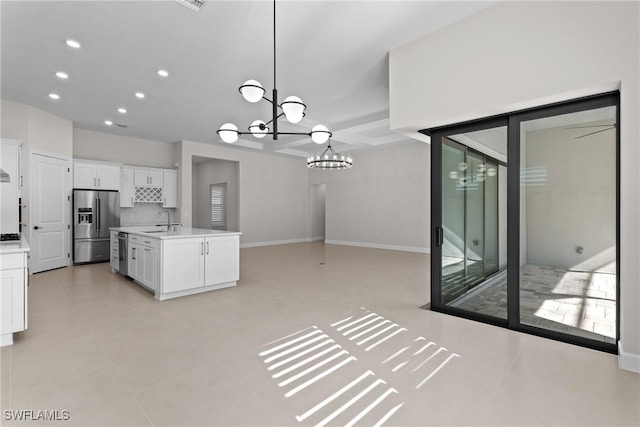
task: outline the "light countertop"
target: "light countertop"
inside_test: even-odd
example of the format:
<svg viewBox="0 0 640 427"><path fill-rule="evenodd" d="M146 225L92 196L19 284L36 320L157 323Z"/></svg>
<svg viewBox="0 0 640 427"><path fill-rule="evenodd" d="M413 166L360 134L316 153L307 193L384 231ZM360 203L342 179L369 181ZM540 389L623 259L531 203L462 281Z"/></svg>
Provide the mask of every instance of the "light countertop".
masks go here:
<svg viewBox="0 0 640 427"><path fill-rule="evenodd" d="M5 241L0 243L0 254L21 253L30 251L29 245L26 239L23 236L22 239L18 241Z"/></svg>
<svg viewBox="0 0 640 427"><path fill-rule="evenodd" d="M131 234L143 236L148 238L165 239L174 239L194 237L230 236L241 235L241 232L227 231L204 229L180 226L176 227L172 227L171 231L166 231L166 226L162 227L152 226L125 226L121 227L113 227L109 229L112 231L123 232Z"/></svg>

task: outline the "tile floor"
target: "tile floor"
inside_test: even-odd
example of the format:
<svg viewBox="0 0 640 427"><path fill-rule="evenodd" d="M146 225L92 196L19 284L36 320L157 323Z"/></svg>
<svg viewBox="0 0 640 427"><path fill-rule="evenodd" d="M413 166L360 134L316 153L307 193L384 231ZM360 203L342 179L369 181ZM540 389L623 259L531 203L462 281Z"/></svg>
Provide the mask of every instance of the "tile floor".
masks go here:
<svg viewBox="0 0 640 427"><path fill-rule="evenodd" d="M29 330L16 336L15 345L1 349L1 408L5 410L69 410L69 421L8 421L4 411L2 425L71 425L94 426L182 425L269 426L328 425L487 425L640 425L640 375L618 369L615 356L419 309L428 299L428 255L328 245L313 243L242 249L239 287L161 302L130 281L111 273L107 264L72 267L34 275L29 290Z"/></svg>
<svg viewBox="0 0 640 427"><path fill-rule="evenodd" d="M615 344L616 324L616 288L615 275L606 273L574 271L565 269L527 264L521 267L520 297L521 305L521 322L525 324ZM454 306L473 312L486 314L506 319L507 315L507 284L505 276L485 289L466 298L461 298L462 301Z"/></svg>

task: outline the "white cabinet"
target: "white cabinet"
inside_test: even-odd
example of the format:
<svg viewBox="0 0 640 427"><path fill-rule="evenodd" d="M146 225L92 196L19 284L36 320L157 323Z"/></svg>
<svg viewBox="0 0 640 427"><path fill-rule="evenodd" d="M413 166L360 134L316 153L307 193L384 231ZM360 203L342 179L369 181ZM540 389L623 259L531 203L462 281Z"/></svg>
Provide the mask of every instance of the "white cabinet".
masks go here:
<svg viewBox="0 0 640 427"><path fill-rule="evenodd" d="M162 293L167 293L191 289L204 286L204 238L186 238L184 239L173 239L163 241L162 254Z"/></svg>
<svg viewBox="0 0 640 427"><path fill-rule="evenodd" d="M161 271L162 283L161 293L165 294L174 292L191 290L224 284L235 283L239 278L239 238L236 234L232 236L203 237L195 237L180 239L168 239L162 241Z"/></svg>
<svg viewBox="0 0 640 427"><path fill-rule="evenodd" d="M173 208L177 207L177 171L163 171L163 207L168 208Z"/></svg>
<svg viewBox="0 0 640 427"><path fill-rule="evenodd" d="M162 187L163 183L163 175L162 171L158 170L146 169L140 169L136 168L134 172L134 182L135 186L148 187Z"/></svg>
<svg viewBox="0 0 640 427"><path fill-rule="evenodd" d="M20 252L0 255L0 345L8 345L13 343L13 333L22 331L27 328L27 283L28 279L27 272L27 267L26 252Z"/></svg>
<svg viewBox="0 0 640 427"><path fill-rule="evenodd" d="M133 207L134 205L135 190L134 189L134 169L126 167L122 167L120 175L120 207Z"/></svg>
<svg viewBox="0 0 640 427"><path fill-rule="evenodd" d="M94 163L79 161L74 161L74 188L81 189L119 190L120 171L120 167L116 165L110 165L98 163Z"/></svg>
<svg viewBox="0 0 640 427"><path fill-rule="evenodd" d="M157 258L160 242L156 239L150 239L130 234L128 240L128 276L150 289L155 291L158 287L158 262Z"/></svg>
<svg viewBox="0 0 640 427"><path fill-rule="evenodd" d="M110 231L110 255L111 253L110 262L112 271L119 271L119 237L117 231Z"/></svg>
<svg viewBox="0 0 640 427"><path fill-rule="evenodd" d="M228 236L224 237L211 237L205 238L205 286L209 286L227 282L236 281L239 279L239 240L237 236Z"/></svg>

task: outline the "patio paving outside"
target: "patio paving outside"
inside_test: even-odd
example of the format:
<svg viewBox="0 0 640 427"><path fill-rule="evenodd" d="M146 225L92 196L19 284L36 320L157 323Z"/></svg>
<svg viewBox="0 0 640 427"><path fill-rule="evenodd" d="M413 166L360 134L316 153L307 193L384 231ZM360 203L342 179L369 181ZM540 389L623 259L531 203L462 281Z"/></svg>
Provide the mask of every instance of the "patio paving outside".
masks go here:
<svg viewBox="0 0 640 427"><path fill-rule="evenodd" d="M586 272L527 264L522 266L520 282L521 322L525 324L615 344L616 340L616 279L615 274L599 272ZM468 311L504 318L507 316L507 291L506 274L503 279L476 294L460 298L457 303L450 304Z"/></svg>

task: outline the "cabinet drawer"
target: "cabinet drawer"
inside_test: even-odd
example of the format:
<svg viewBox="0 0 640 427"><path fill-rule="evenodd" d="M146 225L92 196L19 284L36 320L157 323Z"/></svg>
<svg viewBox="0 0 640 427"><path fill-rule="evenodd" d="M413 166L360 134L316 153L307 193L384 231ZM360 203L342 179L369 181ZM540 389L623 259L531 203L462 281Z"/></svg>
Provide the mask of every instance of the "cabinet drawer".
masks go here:
<svg viewBox="0 0 640 427"><path fill-rule="evenodd" d="M24 253L15 253L13 254L4 254L0 256L0 269L5 270L7 269L22 268L24 267Z"/></svg>
<svg viewBox="0 0 640 427"><path fill-rule="evenodd" d="M144 246L158 250L160 249L160 240L156 239L142 238L140 244Z"/></svg>

